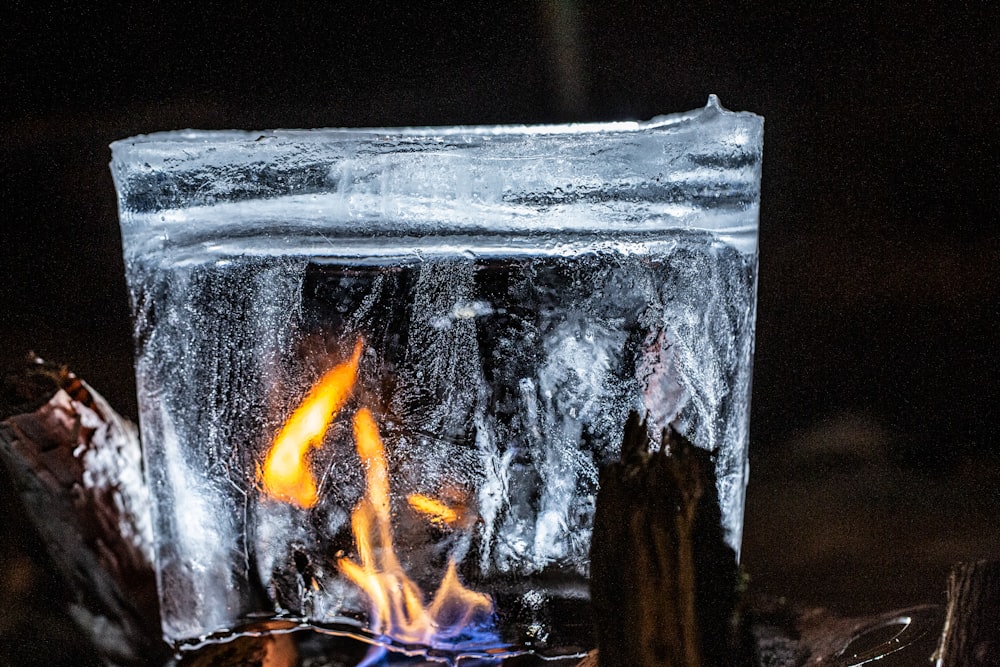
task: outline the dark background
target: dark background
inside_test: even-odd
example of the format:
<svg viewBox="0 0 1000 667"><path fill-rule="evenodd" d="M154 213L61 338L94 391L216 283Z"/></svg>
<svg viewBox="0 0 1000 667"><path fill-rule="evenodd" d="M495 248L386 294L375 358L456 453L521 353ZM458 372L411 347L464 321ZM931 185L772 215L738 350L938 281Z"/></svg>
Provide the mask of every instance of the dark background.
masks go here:
<svg viewBox="0 0 1000 667"><path fill-rule="evenodd" d="M945 572L953 559L1000 555L1000 450L995 407L1000 399L1000 185L998 181L1000 12L975 3L804 3L790 10L766 2L585 3L554 1L494 3L180 3L7 5L0 16L0 361L6 366L29 351L66 363L128 416L136 416L128 308L107 143L118 138L163 129L469 124L632 119L700 107L713 92L731 109L755 111L766 118L760 249L759 308L751 441L752 469L744 553L754 589L859 614L943 598ZM0 550L23 563L31 557L4 543Z"/></svg>

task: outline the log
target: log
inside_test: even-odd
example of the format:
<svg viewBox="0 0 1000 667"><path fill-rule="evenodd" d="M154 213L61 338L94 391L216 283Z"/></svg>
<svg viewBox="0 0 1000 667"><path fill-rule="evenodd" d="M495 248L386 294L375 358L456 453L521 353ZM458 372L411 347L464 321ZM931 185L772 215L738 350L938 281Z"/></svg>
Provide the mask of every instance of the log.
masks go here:
<svg viewBox="0 0 1000 667"><path fill-rule="evenodd" d="M100 394L64 366L46 362L30 353L22 365L4 374L0 390L0 458L25 518L24 527L34 534L17 536L44 547L43 565L64 591L65 610L80 628L90 649L107 664L128 667L161 667L170 663L180 667L290 667L299 664L294 640L287 634L241 637L230 642L208 645L172 660L171 651L162 638L152 550L149 495L142 474L140 446L136 427L116 413Z"/></svg>
<svg viewBox="0 0 1000 667"><path fill-rule="evenodd" d="M46 363L30 354L23 365L4 376L0 393L0 462L21 505L21 512L47 552L43 563L62 584L68 613L77 621L98 654L109 664L130 666L163 665L169 654L160 636L158 608L152 559L152 536L147 489L142 479L138 436L135 427L115 413L100 395L64 367Z"/></svg>
<svg viewBox="0 0 1000 667"><path fill-rule="evenodd" d="M948 601L944 626L936 657L938 667L965 667L993 665L1000 665L1000 561L983 561L957 563L950 573L948 585Z"/></svg>
<svg viewBox="0 0 1000 667"><path fill-rule="evenodd" d="M735 554L724 540L712 455L671 429L663 431L660 449L652 451L647 425L632 412L625 427L621 460L602 469L596 506L591 551L591 594L600 667L709 667L749 663L737 614L740 580Z"/></svg>

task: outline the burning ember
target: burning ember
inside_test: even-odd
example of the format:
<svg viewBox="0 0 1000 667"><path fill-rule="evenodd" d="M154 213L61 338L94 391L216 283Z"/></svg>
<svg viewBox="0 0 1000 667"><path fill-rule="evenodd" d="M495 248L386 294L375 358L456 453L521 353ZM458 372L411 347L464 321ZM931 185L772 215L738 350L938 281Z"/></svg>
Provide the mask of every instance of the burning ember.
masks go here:
<svg viewBox="0 0 1000 667"><path fill-rule="evenodd" d="M353 415L353 431L357 452L365 468L366 492L352 512L352 530L357 550L357 561L342 556L337 562L341 572L367 595L370 605L370 628L373 633L387 636L401 643L433 646L436 642L462 636L473 621L493 613L493 603L488 595L465 588L459 580L455 561L451 558L439 587L428 604L422 590L407 574L400 563L393 544L389 477L385 449L374 417L369 409L361 407ZM363 343L359 339L350 359L328 371L313 387L281 428L265 458L260 474L264 490L269 497L307 509L318 502L318 490L307 459L310 450L321 446L327 430L354 391ZM411 508L437 526L453 526L462 522L463 512L427 495L413 494L406 499Z"/></svg>

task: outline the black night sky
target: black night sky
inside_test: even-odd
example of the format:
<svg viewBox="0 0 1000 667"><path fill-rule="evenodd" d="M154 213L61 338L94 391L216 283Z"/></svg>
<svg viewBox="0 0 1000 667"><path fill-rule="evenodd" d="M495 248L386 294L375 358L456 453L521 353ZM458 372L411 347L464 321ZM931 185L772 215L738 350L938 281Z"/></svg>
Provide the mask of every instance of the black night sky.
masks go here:
<svg viewBox="0 0 1000 667"><path fill-rule="evenodd" d="M751 443L752 469L744 560L761 592L781 593L859 613L939 599L950 560L1000 555L1000 533L980 528L1000 509L1000 448L996 407L1000 401L1000 76L1000 12L982 3L850 3L651 2L355 3L43 3L30 6L16 0L0 12L0 362L7 366L28 351L66 363L131 418L136 417L128 305L107 143L131 135L164 129L432 125L636 119L699 107L714 92L729 109L754 111L766 117L760 245L759 303ZM910 498L930 488L941 502L918 512ZM897 525L884 535L869 528L879 522Z"/></svg>

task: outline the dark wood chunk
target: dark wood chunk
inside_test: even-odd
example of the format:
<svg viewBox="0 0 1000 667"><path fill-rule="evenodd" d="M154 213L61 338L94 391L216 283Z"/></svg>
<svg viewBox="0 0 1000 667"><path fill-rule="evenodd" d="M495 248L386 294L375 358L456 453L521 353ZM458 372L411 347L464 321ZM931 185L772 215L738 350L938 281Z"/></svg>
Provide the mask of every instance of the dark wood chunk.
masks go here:
<svg viewBox="0 0 1000 667"><path fill-rule="evenodd" d="M950 574L948 586L948 603L945 622L937 655L939 667L964 667L1000 665L1000 561L979 561L956 564Z"/></svg>
<svg viewBox="0 0 1000 667"><path fill-rule="evenodd" d="M742 635L736 631L739 575L734 552L724 541L712 456L671 429L663 432L661 447L653 452L646 424L633 412L625 428L621 461L606 467L601 473L591 549L591 584L597 642L601 667L704 667L737 664Z"/></svg>

